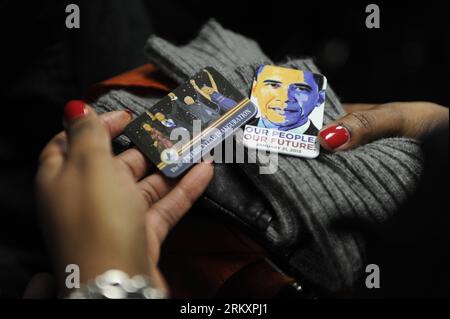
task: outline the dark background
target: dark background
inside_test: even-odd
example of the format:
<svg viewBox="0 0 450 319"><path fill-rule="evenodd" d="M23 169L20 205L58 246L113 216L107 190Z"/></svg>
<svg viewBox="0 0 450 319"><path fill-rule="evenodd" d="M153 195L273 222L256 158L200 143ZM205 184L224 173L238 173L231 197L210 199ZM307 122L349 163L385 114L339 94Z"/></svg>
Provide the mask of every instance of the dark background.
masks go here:
<svg viewBox="0 0 450 319"><path fill-rule="evenodd" d="M145 63L142 47L148 35L155 32L178 43L187 42L208 18L214 17L226 27L257 40L265 52L276 61L291 57L312 56L342 100L354 102L376 102L422 100L431 101L448 106L449 66L448 1L429 1L416 3L409 1L377 1L381 11L381 29L365 28L365 6L373 2L325 1L177 1L105 0L71 1L81 6L81 30L67 30L64 26L66 1L0 1L0 29L1 71L0 102L3 122L0 131L0 297L18 297L31 274L48 269L35 212L32 181L39 151L51 136L62 129L61 118L63 105L69 99L81 97L88 87L95 83ZM448 296L448 130L430 139L428 146L426 184L415 198L396 224L382 241L374 240L377 253L371 257L385 269L384 288L375 293L361 289L361 296Z"/></svg>

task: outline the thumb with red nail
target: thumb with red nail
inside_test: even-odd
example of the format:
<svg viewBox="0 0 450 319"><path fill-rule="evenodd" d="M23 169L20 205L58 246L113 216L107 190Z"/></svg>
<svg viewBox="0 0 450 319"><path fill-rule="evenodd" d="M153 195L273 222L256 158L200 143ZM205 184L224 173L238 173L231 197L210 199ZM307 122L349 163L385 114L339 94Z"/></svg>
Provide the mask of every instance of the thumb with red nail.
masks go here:
<svg viewBox="0 0 450 319"><path fill-rule="evenodd" d="M161 245L170 230L189 209L193 203L204 191L213 175L213 168L211 164L203 163L195 166L179 181L168 180L158 173L149 174L148 163L143 155L136 149L130 149L116 155L112 153L111 139L121 134L132 118L128 111L117 111L98 115L82 101L71 101L65 106L64 113L65 130L54 137L42 151L36 179L36 192L49 252L52 258L60 295L65 295L69 292L65 286L66 266L70 264L78 264L82 285L110 269L118 269L130 275L148 275L156 288L167 290L165 282L158 268L158 263Z"/></svg>
<svg viewBox="0 0 450 319"><path fill-rule="evenodd" d="M433 103L425 102L393 102L395 103L377 104L347 104L343 106L347 113L345 116L323 127L318 134L318 138L322 147L332 152L348 150L377 139L396 136L422 139L431 131L441 126L448 125L449 115L448 108Z"/></svg>
<svg viewBox="0 0 450 319"><path fill-rule="evenodd" d="M84 102L80 100L72 100L67 103L64 109L64 119L66 123L68 123L76 119L84 116L87 115L87 108Z"/></svg>

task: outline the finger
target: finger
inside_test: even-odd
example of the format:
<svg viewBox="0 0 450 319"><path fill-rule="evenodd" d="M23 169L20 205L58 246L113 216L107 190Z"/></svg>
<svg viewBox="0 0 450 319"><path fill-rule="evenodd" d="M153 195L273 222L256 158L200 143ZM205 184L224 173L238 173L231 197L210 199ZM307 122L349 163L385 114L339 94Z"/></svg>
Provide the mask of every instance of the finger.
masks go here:
<svg viewBox="0 0 450 319"><path fill-rule="evenodd" d="M41 152L39 159L39 165L40 167L38 177L45 177L45 181L50 181L60 170L64 163L65 156L67 149L67 137L66 132L63 131L54 136L47 144ZM118 136L132 119L132 115L127 109L122 111L116 111L104 113L99 116L101 121L109 132L111 138ZM88 110L93 112L87 105Z"/></svg>
<svg viewBox="0 0 450 319"><path fill-rule="evenodd" d="M208 163L200 163L193 168L188 174L184 176L178 184L163 198L151 206L147 219L148 224L152 226L152 229L156 234L160 243L162 243L169 232L191 207L204 191L213 177L213 165Z"/></svg>
<svg viewBox="0 0 450 319"><path fill-rule="evenodd" d="M133 113L127 109L122 110L101 113L98 117L104 125L109 133L111 138L114 138L121 134L125 128L130 122L133 118ZM87 104L85 106L89 113L91 112L95 115L95 111Z"/></svg>
<svg viewBox="0 0 450 319"><path fill-rule="evenodd" d="M105 126L109 133L111 138L114 138L121 134L125 128L130 122L134 118L131 112L127 110L122 110L118 111L115 111L103 113L98 116Z"/></svg>
<svg viewBox="0 0 450 319"><path fill-rule="evenodd" d="M339 151L351 149L375 139L385 137L400 135L403 130L404 120L402 111L396 107L374 107L363 110L358 109L358 106L353 106L352 111L340 119L325 126L319 133L318 137L321 145L326 149L330 151Z"/></svg>
<svg viewBox="0 0 450 319"><path fill-rule="evenodd" d="M117 155L116 158L123 164L133 177L135 181L139 180L144 176L149 173L150 169L152 165L140 151L135 148L131 148Z"/></svg>
<svg viewBox="0 0 450 319"><path fill-rule="evenodd" d="M39 164L43 165L46 161L55 159L62 160L65 152L66 150L66 133L64 132L60 132L51 139L43 149L40 154L39 159Z"/></svg>
<svg viewBox="0 0 450 319"><path fill-rule="evenodd" d="M128 110L122 110L120 111L116 111L104 113L98 116L103 123L109 132L111 138L116 137L121 134L123 130L126 126L132 120L132 116ZM44 148L41 153L39 161L41 163L47 159L51 157L56 155L61 156L65 153L66 149L66 133L63 131L54 136Z"/></svg>
<svg viewBox="0 0 450 319"><path fill-rule="evenodd" d="M64 155L66 151L66 137L65 132L61 132L52 138L44 148L41 153L39 157L39 168L38 173L36 177L37 181L41 183L45 181L51 181L60 171L64 163Z"/></svg>
<svg viewBox="0 0 450 319"><path fill-rule="evenodd" d="M147 177L138 182L137 185L140 190L145 198L149 208L154 204L160 200L165 196L176 186L177 180L169 179L165 177L160 173L158 172Z"/></svg>
<svg viewBox="0 0 450 319"><path fill-rule="evenodd" d="M132 119L132 114L127 110L120 111L116 111L104 113L98 116L110 133L111 139L121 134L123 130L126 126ZM61 160L67 148L66 133L63 131L54 136L48 143L41 152L39 159L39 163L41 164L48 159L50 159L55 156L58 156Z"/></svg>
<svg viewBox="0 0 450 319"><path fill-rule="evenodd" d="M111 154L111 145L109 133L96 114L82 101L70 101L65 107L65 123L68 140L68 159L87 159L95 157L94 155L107 155Z"/></svg>

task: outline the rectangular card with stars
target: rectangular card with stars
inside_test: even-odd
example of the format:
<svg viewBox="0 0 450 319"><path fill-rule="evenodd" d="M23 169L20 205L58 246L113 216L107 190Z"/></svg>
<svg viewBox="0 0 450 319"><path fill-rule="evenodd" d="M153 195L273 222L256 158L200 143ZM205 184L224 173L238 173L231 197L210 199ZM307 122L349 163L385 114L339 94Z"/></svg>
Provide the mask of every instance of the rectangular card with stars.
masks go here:
<svg viewBox="0 0 450 319"><path fill-rule="evenodd" d="M221 74L211 67L207 67L196 74L186 82L167 95L147 111L139 116L126 127L125 134L167 177L175 178L181 175L195 163L200 162L204 154L208 154L225 139L253 118L257 112L256 107L224 78Z"/></svg>
<svg viewBox="0 0 450 319"><path fill-rule="evenodd" d="M270 65L261 65L256 73L251 92L251 100L258 108L257 125L245 125L243 138L244 145L250 148L309 158L314 158L319 155L320 149L317 134L322 127L325 103L327 82L326 78L322 75L302 70L284 68Z"/></svg>

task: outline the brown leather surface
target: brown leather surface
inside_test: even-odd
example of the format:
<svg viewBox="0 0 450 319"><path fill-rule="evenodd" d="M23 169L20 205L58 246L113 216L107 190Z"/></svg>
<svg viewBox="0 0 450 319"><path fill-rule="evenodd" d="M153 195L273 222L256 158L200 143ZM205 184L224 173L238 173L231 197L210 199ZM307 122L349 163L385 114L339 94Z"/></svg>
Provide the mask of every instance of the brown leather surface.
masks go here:
<svg viewBox="0 0 450 319"><path fill-rule="evenodd" d="M268 255L266 251L236 226L215 218L207 212L191 212L174 228L164 244L160 262L160 267L171 289L172 298L248 297L257 298L272 298L285 286L294 282L293 278L285 276L274 269L266 259ZM93 87L88 93L88 99L92 100L112 89L124 89L137 94L148 94L154 91L167 92L174 88L174 83L163 77L153 65L148 64L107 80Z"/></svg>

